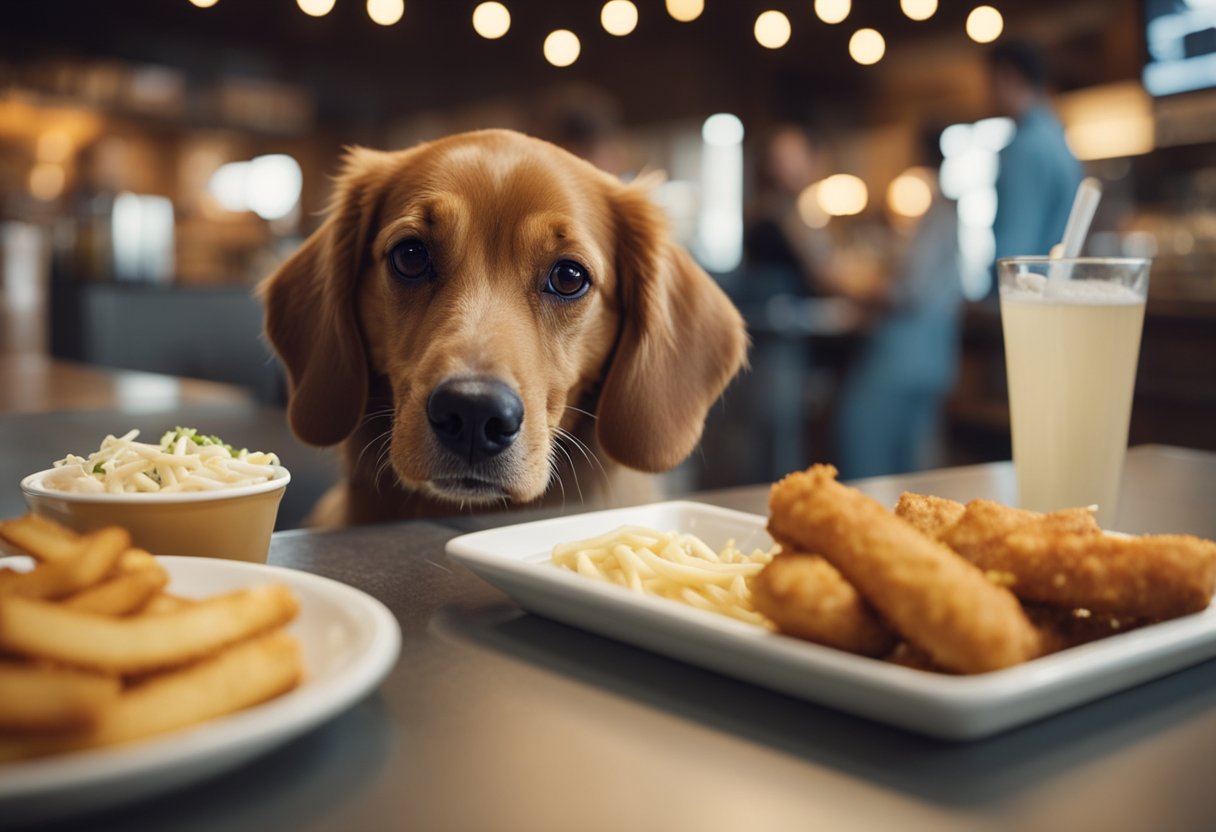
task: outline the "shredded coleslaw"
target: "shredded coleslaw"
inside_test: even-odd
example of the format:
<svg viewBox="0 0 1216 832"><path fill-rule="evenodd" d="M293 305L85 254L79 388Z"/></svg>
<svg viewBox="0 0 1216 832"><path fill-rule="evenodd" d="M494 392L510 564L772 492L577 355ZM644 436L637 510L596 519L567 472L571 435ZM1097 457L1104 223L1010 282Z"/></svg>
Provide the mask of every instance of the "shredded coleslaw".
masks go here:
<svg viewBox="0 0 1216 832"><path fill-rule="evenodd" d="M199 434L196 429L179 427L164 434L158 445L138 442L139 430L132 430L120 437L106 436L99 449L86 457L70 454L54 463L54 471L43 480L46 487L64 491L87 493L162 493L218 490L266 482L275 477L279 464L279 458L273 453L237 451L217 437Z"/></svg>

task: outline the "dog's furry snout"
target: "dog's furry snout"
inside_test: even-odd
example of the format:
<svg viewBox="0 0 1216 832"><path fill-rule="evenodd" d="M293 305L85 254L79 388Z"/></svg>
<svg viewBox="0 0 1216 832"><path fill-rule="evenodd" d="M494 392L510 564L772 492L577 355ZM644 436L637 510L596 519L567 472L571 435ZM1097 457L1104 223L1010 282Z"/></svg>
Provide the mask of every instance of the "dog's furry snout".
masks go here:
<svg viewBox="0 0 1216 832"><path fill-rule="evenodd" d="M512 387L499 379L487 377L447 379L433 389L427 401L427 413L431 428L441 445L472 465L500 454L512 445L520 434L524 416L524 406L520 397Z"/></svg>

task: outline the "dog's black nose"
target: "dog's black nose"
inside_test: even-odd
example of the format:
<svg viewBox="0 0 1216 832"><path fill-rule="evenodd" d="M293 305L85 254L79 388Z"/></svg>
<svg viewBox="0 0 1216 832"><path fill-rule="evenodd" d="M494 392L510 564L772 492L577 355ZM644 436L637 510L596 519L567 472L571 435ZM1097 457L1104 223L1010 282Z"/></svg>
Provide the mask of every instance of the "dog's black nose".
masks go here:
<svg viewBox="0 0 1216 832"><path fill-rule="evenodd" d="M443 445L472 463L497 455L510 446L519 435L524 415L523 402L511 387L498 379L473 377L452 379L442 382L431 393L427 402L427 414L434 433Z"/></svg>

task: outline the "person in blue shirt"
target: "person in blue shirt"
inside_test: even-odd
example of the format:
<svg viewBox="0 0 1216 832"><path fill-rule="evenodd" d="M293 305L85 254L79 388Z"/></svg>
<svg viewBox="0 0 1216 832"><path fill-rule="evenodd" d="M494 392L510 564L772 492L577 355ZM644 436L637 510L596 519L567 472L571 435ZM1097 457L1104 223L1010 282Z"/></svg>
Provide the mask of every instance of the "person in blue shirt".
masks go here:
<svg viewBox="0 0 1216 832"><path fill-rule="evenodd" d="M883 296L878 299L883 313L873 325L840 389L836 415L836 458L843 478L856 478L920 470L939 463L937 446L943 403L954 385L958 367L962 290L959 261L957 204L943 196L934 175L931 203L911 232ZM941 165L939 129L925 127L920 138L921 162L935 173Z"/></svg>
<svg viewBox="0 0 1216 832"><path fill-rule="evenodd" d="M1081 166L1066 144L1063 127L1049 105L1047 95L1048 71L1041 53L1033 44L1012 39L998 44L988 54L989 81L992 101L1000 115L1011 117L1017 122L1014 138L999 154L999 171L996 183L997 209L993 228L995 239L995 257L1048 255L1052 246L1060 242L1077 188L1083 176Z"/></svg>

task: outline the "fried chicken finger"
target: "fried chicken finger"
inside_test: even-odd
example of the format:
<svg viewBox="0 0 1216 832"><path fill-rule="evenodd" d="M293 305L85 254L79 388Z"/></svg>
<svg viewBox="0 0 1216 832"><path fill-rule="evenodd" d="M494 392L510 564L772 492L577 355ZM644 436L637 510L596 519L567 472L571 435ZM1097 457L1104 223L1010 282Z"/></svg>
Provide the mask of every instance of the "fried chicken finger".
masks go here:
<svg viewBox="0 0 1216 832"><path fill-rule="evenodd" d="M820 644L865 656L878 657L887 654L896 642L896 637L876 616L873 611L839 572L820 556L785 551L775 557L762 571L748 581L755 609L775 623L781 632Z"/></svg>
<svg viewBox="0 0 1216 832"><path fill-rule="evenodd" d="M785 478L773 487L770 497L770 526L775 537L795 542L801 550L817 552L835 566L891 627L944 668L963 673L977 673L1000 669L1032 658L1039 653L1039 636L1011 592L989 582L981 571L942 544L926 536L869 497L836 481L834 467L819 465Z"/></svg>

